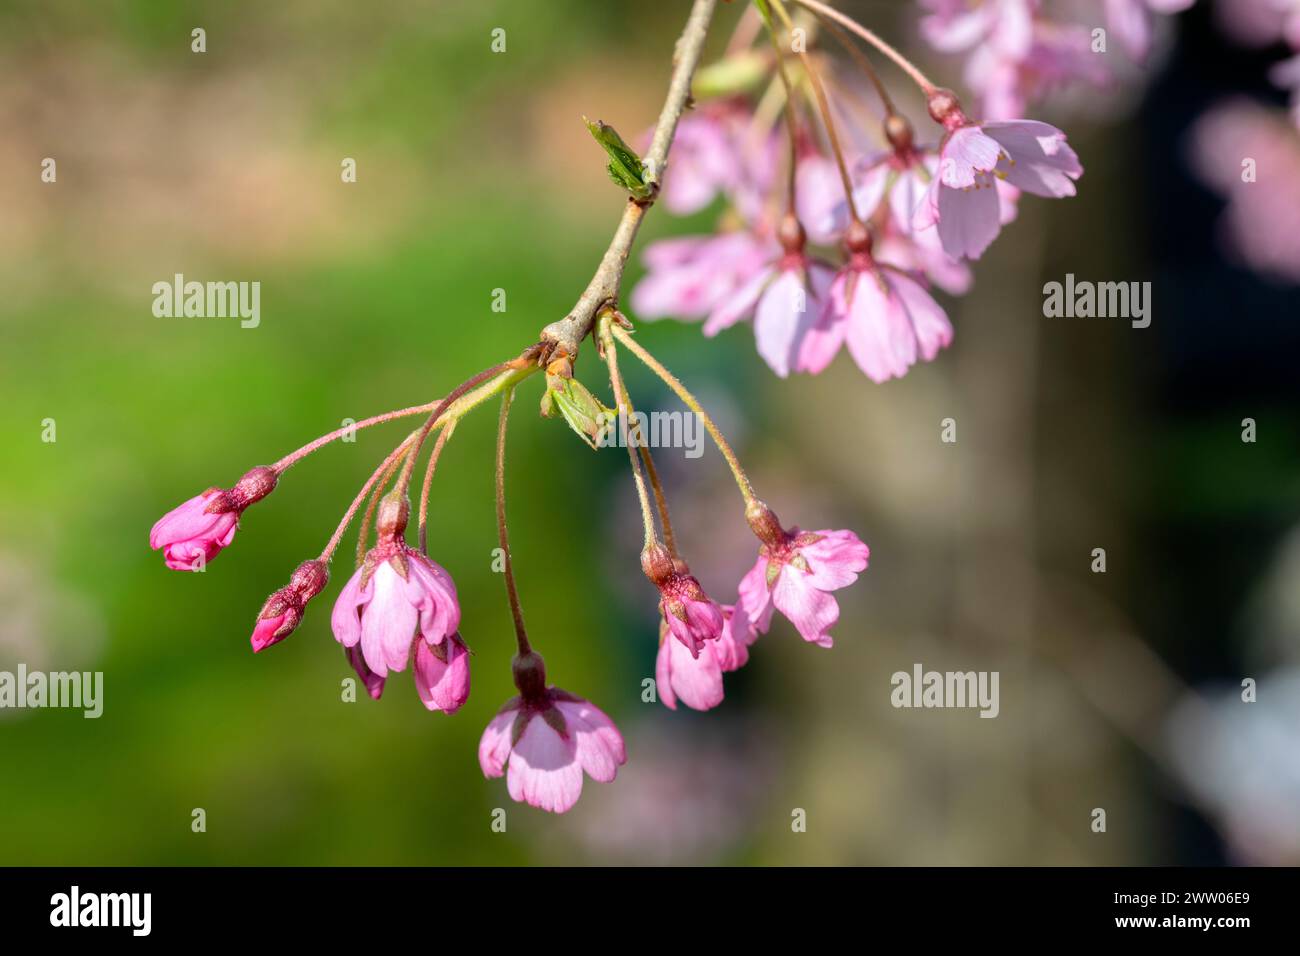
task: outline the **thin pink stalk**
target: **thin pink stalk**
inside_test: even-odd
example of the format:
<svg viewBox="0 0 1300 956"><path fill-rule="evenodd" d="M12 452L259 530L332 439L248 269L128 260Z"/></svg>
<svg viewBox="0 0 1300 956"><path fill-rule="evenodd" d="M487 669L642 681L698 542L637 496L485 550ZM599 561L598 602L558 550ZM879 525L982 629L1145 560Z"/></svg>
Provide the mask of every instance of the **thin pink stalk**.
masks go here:
<svg viewBox="0 0 1300 956"><path fill-rule="evenodd" d="M354 431L401 418L429 412L439 404L440 399L426 404L392 411L365 419L322 436L282 458L270 467L280 476L291 466L320 448Z"/></svg>
<svg viewBox="0 0 1300 956"><path fill-rule="evenodd" d="M818 0L791 0L816 14L833 20L875 47L897 64L921 89L928 96L936 90L936 86L927 78L923 72L897 50L873 32L850 17Z"/></svg>

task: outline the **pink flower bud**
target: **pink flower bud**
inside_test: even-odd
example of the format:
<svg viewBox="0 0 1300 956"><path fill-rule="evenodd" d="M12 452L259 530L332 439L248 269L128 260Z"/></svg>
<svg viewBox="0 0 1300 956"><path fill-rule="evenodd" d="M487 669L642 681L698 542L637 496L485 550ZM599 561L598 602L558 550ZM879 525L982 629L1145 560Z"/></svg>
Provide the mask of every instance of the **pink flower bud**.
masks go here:
<svg viewBox="0 0 1300 956"><path fill-rule="evenodd" d="M314 559L301 563L291 577L290 584L272 594L265 603L259 615L251 640L253 651L258 652L281 641L295 630L300 623L304 613L306 603L323 589L328 581L328 570L324 562Z"/></svg>
<svg viewBox="0 0 1300 956"><path fill-rule="evenodd" d="M278 479L276 472L268 467L260 466L249 471L229 490L212 488L188 500L159 519L151 529L150 545L153 550L163 549L167 566L174 570L200 570L231 542L244 509L268 495L274 488Z"/></svg>

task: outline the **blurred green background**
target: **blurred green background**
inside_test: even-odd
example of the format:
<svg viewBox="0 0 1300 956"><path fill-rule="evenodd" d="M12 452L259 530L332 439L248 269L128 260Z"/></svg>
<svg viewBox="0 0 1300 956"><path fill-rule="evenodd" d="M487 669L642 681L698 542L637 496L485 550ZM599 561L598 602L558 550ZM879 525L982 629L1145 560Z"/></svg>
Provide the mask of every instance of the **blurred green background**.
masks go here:
<svg viewBox="0 0 1300 956"><path fill-rule="evenodd" d="M1240 445L1235 405L1172 425L1141 382L1145 342L1125 326L1055 324L1040 317L1042 275L1146 275L1131 117L1070 127L1086 166L1085 202L1031 204L977 270L976 293L953 307L955 347L899 382L875 387L841 358L825 377L776 381L741 327L712 342L676 322L643 326L642 338L714 408L767 498L788 524L854 528L873 547L872 569L846 594L834 651L807 647L778 622L714 713L672 712L640 700L656 651L655 595L637 569L638 521L623 452L591 453L561 423L536 419L537 381L522 388L512 426L508 493L523 608L554 682L599 704L624 729L631 761L612 786L592 785L565 819L515 804L477 769L476 740L510 688L511 629L500 576L491 572L493 410L466 420L447 449L434 484L429 550L456 577L474 661L472 698L453 718L425 712L406 674L393 676L382 701L340 702L347 667L327 623L354 544L345 539L331 584L291 639L254 658L247 640L261 601L322 546L362 480L406 431L397 423L328 447L292 470L203 575L170 573L147 545L148 528L167 509L352 419L432 399L479 368L515 353L575 301L604 249L622 204L580 119L585 113L633 134L656 116L686 3L504 2L65 3L0 6L0 441L0 669L103 670L104 716L57 710L0 712L0 864L982 863L1145 863L1216 857L1207 823L1176 821L1182 803L1152 740L1180 682L1158 661L1174 591L1162 591L1162 528L1245 509L1265 530L1226 571L1225 619L1240 605L1276 534L1295 518L1295 453ZM700 461L669 452L663 465L691 564L712 594L728 602L755 552L720 458L710 449ZM889 708L889 675L918 661L936 669L1001 669L1002 718ZM234 319L155 319L150 286L179 272L188 278L261 281L261 327L242 330ZM708 213L686 223L655 210L641 239L710 228ZM627 369L641 407L675 407L641 369ZM858 4L888 31L901 29L893 4ZM723 5L710 49L719 51L741 5ZM1094 806L1111 808L1105 839L1087 829ZM1087 572L1092 547L1111 554L1105 579ZM959 444L939 443L939 421L957 415ZM38 180L43 156L58 159L57 185ZM357 159L358 183L340 183L342 158ZM189 52L193 27L207 29L207 53ZM507 807L507 832L490 829L494 807ZM808 832L791 832L793 809L807 810ZM506 29L507 52L490 52L495 27ZM207 832L191 832L192 809L206 810ZM45 418L56 420L57 442L39 440ZM495 288L506 289L507 311L491 311ZM1224 481L1251 494L1215 499Z"/></svg>

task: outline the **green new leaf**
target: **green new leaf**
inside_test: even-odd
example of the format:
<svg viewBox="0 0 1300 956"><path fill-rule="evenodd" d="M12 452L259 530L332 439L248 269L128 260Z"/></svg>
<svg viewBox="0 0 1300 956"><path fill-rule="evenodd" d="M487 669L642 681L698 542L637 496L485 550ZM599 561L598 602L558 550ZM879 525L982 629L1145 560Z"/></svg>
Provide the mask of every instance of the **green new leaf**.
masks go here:
<svg viewBox="0 0 1300 956"><path fill-rule="evenodd" d="M584 386L575 379L548 375L548 390L543 401L543 414L549 417L557 410L573 430L590 447L594 449L601 447L601 440L608 428L608 422L613 419L613 410L606 407Z"/></svg>
<svg viewBox="0 0 1300 956"><path fill-rule="evenodd" d="M591 121L583 118L593 137L610 157L606 168L611 179L637 199L648 199L653 191L647 179L646 168L639 156L621 137L614 128L600 121Z"/></svg>

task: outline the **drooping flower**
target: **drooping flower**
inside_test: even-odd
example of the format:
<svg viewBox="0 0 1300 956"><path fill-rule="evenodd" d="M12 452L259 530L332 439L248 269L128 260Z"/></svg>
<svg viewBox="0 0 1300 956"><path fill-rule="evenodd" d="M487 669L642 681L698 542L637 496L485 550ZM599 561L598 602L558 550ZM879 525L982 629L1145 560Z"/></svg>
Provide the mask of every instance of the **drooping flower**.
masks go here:
<svg viewBox="0 0 1300 956"><path fill-rule="evenodd" d="M553 686L546 686L544 666L539 655L531 653L515 659L515 679L521 693L507 702L486 727L479 744L479 763L486 778L506 776L510 798L550 812L563 813L570 809L581 796L584 772L598 782L613 782L619 767L627 762L623 738L611 719L588 701Z"/></svg>
<svg viewBox="0 0 1300 956"><path fill-rule="evenodd" d="M279 642L292 633L301 621L307 602L320 593L328 582L328 568L322 560L314 559L302 563L294 572L288 585L272 594L263 605L250 640L254 653L258 652Z"/></svg>
<svg viewBox="0 0 1300 956"><path fill-rule="evenodd" d="M336 639L345 647L360 646L364 662L378 677L386 677L389 670L404 671L410 658L412 639L418 632L429 645L439 644L457 631L461 615L455 585L448 572L423 554L407 546L402 539L408 508L405 498L397 499L385 498L378 515L378 544L368 552L362 565L346 583L336 602L331 621Z"/></svg>
<svg viewBox="0 0 1300 956"><path fill-rule="evenodd" d="M729 605L719 605L724 619L723 629L717 639L706 642L698 656L692 656L680 641L673 639L666 623L661 622L659 648L656 663L656 683L659 699L669 708L675 710L678 700L695 710L709 710L723 701L723 674L737 670L748 661L748 647L757 636L746 614Z"/></svg>
<svg viewBox="0 0 1300 956"><path fill-rule="evenodd" d="M797 528L783 529L773 512L759 503L746 513L750 523L761 543L758 561L741 581L739 603L757 633L768 630L773 610L778 610L792 622L804 640L825 647L833 646L830 630L838 621L840 607L832 592L853 583L868 564L869 548L852 532L845 530L802 531Z"/></svg>
<svg viewBox="0 0 1300 956"><path fill-rule="evenodd" d="M753 317L757 351L780 377L786 377L794 366L804 337L815 322L822 307L834 273L830 266L808 255L804 251L806 236L796 217L788 216L782 224L780 239L784 251L758 271L743 285L718 304L710 315L703 328L705 336L712 336L741 320Z"/></svg>
<svg viewBox="0 0 1300 956"><path fill-rule="evenodd" d="M876 383L903 376L917 360L930 361L952 341L953 331L945 312L916 278L896 268L875 262L870 252L870 238L863 229L849 239L849 258L834 280L822 314L803 339L795 368L817 375L829 365L844 344L862 371Z"/></svg>
<svg viewBox="0 0 1300 956"><path fill-rule="evenodd" d="M153 550L163 549L166 565L173 570L190 571L200 570L233 540L242 512L252 504L268 495L275 487L278 477L275 471L268 467L259 467L249 471L230 489L211 488L179 505L156 522L150 531L150 545Z"/></svg>
<svg viewBox="0 0 1300 956"><path fill-rule="evenodd" d="M699 657L703 644L717 639L723 633L724 619L722 610L704 591L685 563L679 559L673 559L662 545L651 545L644 550L641 557L643 571L660 592L659 608L664 626L690 653L692 657Z"/></svg>
<svg viewBox="0 0 1300 956"><path fill-rule="evenodd" d="M1051 198L1071 196L1076 192L1074 182L1084 172L1064 133L1049 124L1027 120L975 124L966 119L953 95L941 90L931 97L931 114L949 130L940 146L938 175L934 177L917 216L917 228L937 227L944 249L955 258L979 258L997 236L1003 223L1002 196L997 184L1002 181L1019 190Z"/></svg>

